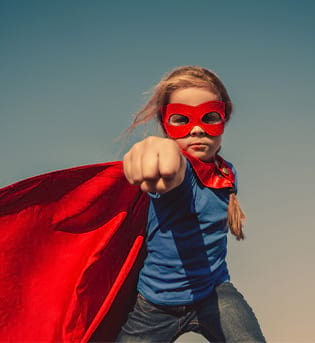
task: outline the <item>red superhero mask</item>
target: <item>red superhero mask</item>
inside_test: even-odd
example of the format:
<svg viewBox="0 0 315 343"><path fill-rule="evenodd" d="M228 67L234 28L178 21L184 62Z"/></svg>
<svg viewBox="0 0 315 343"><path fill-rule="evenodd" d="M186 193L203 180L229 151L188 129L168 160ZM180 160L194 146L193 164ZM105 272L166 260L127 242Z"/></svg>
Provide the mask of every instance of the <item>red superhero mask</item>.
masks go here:
<svg viewBox="0 0 315 343"><path fill-rule="evenodd" d="M217 136L223 134L225 121L225 103L220 101L208 101L197 106L193 106L177 103L167 104L161 108L163 125L166 132L171 138L179 138L187 136L195 126L201 127L208 135Z"/></svg>

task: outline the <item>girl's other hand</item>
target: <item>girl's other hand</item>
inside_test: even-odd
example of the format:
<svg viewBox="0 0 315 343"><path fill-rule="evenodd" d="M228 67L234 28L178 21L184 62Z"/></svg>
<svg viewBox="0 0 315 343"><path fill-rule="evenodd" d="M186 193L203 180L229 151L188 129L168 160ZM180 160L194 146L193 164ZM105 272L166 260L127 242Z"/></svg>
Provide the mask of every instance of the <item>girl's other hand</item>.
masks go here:
<svg viewBox="0 0 315 343"><path fill-rule="evenodd" d="M142 191L147 192L151 192L164 193L172 189L181 184L184 178L186 167L186 161L184 157L181 153L180 149L175 141L171 139L151 136L133 145L131 149L125 154L123 166L125 175L130 184L139 185Z"/></svg>

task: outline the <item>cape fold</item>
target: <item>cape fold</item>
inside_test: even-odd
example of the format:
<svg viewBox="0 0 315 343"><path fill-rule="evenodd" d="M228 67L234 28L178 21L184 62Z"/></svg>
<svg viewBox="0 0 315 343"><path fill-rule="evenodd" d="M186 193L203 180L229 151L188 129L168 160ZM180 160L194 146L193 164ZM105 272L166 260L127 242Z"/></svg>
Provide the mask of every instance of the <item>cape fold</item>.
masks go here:
<svg viewBox="0 0 315 343"><path fill-rule="evenodd" d="M148 196L140 191L139 187L130 185L123 174L122 161L84 166L52 172L23 180L0 190L0 339L4 342L44 343L67 342L109 342L114 340L135 301L137 276L145 255L144 239L147 218ZM222 158L218 158L215 163L206 164L186 154L201 182L208 187L219 188L234 187L234 173Z"/></svg>
<svg viewBox="0 0 315 343"><path fill-rule="evenodd" d="M137 273L140 268L147 214L148 196L141 192L138 187L129 185L123 174L121 161L61 170L21 181L0 190L0 327L1 342L87 342L102 321L102 341L113 341L128 311L126 306L121 307L121 302L128 303L132 297Z"/></svg>

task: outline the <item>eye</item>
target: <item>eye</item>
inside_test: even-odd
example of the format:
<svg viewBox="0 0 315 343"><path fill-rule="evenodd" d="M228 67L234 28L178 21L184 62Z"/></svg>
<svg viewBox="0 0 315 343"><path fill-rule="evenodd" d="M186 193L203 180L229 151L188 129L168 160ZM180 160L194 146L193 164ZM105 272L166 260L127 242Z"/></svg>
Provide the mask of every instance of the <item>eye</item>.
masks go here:
<svg viewBox="0 0 315 343"><path fill-rule="evenodd" d="M178 126L187 124L189 121L188 117L185 116L180 114L174 114L170 116L169 120L169 124L173 125L174 126Z"/></svg>
<svg viewBox="0 0 315 343"><path fill-rule="evenodd" d="M203 116L202 121L203 122L207 124L216 124L222 122L222 119L219 113L215 112L210 112L208 113L207 113Z"/></svg>

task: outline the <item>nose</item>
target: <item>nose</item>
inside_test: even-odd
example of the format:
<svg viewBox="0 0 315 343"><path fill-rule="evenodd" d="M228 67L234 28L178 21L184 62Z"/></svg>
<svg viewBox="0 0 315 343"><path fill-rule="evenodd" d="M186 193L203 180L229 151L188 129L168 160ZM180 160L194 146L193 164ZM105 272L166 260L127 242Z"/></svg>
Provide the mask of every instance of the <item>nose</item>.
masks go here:
<svg viewBox="0 0 315 343"><path fill-rule="evenodd" d="M195 126L191 129L190 134L192 136L204 136L206 134L204 130L199 126Z"/></svg>

